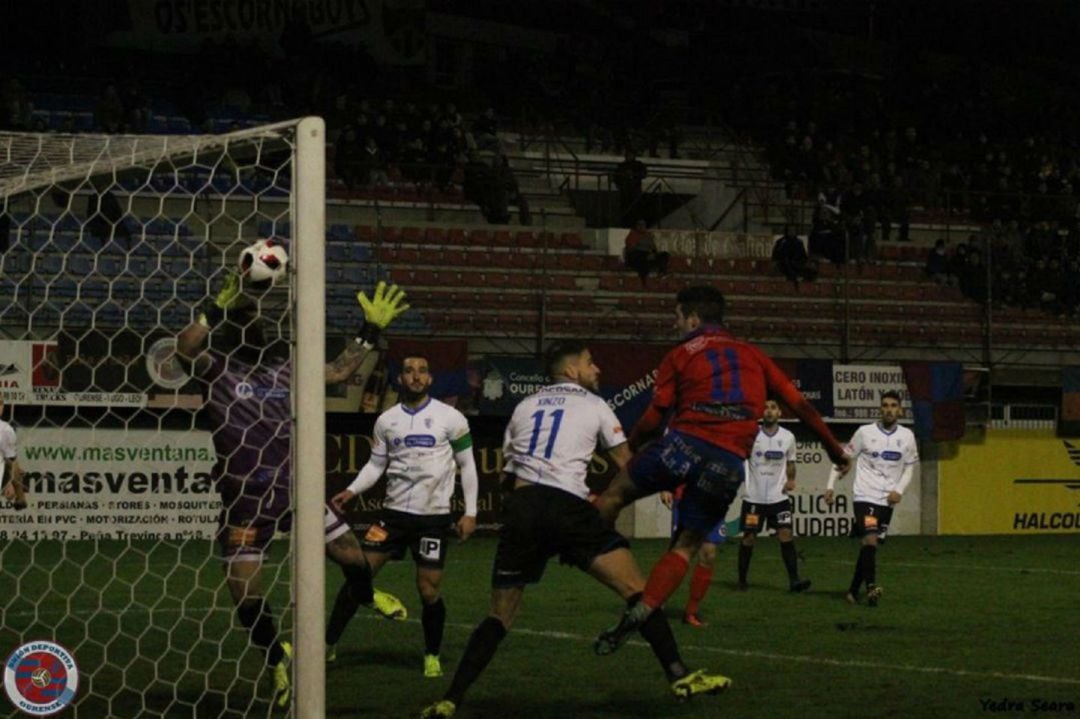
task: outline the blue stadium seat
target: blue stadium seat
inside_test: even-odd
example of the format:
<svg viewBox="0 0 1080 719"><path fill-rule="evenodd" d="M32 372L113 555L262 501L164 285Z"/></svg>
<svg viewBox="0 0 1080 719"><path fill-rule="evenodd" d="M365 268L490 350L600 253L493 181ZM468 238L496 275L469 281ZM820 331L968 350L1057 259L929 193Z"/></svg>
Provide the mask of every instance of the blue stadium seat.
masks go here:
<svg viewBox="0 0 1080 719"><path fill-rule="evenodd" d="M353 234L351 229L348 225L339 223L333 223L327 229L327 239L331 241L341 241L346 242L353 239Z"/></svg>
<svg viewBox="0 0 1080 719"><path fill-rule="evenodd" d="M46 275L56 275L62 271L64 264L64 258L62 254L48 252L48 253L39 254L35 260L34 264L34 268L36 272Z"/></svg>
<svg viewBox="0 0 1080 719"><path fill-rule="evenodd" d="M326 260L330 262L345 262L350 260L352 256L351 248L348 245L339 243L331 243L326 246Z"/></svg>
<svg viewBox="0 0 1080 719"><path fill-rule="evenodd" d="M86 254L78 253L69 253L66 258L66 270L77 275L86 275L93 271L93 261L92 257Z"/></svg>
<svg viewBox="0 0 1080 719"><path fill-rule="evenodd" d="M124 262L122 257L115 255L98 254L97 263L97 268L99 272L108 276L115 276L124 270Z"/></svg>

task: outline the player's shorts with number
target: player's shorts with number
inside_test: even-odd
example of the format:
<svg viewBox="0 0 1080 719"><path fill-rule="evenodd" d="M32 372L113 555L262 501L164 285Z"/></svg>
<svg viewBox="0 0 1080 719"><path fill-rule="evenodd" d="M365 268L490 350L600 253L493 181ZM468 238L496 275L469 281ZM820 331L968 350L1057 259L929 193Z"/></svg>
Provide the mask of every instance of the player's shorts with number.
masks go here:
<svg viewBox="0 0 1080 719"><path fill-rule="evenodd" d="M779 502L768 504L753 503L743 500L740 517L740 528L743 533L757 534L769 527L774 530L785 529L791 529L793 525L792 506L790 498Z"/></svg>
<svg viewBox="0 0 1080 719"><path fill-rule="evenodd" d="M893 512L893 507L860 501L854 501L853 506L855 519L851 535L857 537L873 534L883 537L887 532Z"/></svg>
<svg viewBox="0 0 1080 719"><path fill-rule="evenodd" d="M414 560L418 566L441 569L444 565L453 522L450 514L422 515L384 509L376 522L371 525L363 537L362 544L365 551L388 554L392 559L399 560L404 558L406 549L410 550Z"/></svg>

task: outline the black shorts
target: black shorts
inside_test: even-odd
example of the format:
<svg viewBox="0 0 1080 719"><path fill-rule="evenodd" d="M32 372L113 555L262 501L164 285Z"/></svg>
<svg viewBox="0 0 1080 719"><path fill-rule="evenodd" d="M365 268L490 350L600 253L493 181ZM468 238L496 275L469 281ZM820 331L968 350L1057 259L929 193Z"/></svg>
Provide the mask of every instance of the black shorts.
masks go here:
<svg viewBox="0 0 1080 719"><path fill-rule="evenodd" d="M624 537L606 525L593 505L587 501L562 490L542 485L532 485L514 490L502 504L502 522L492 575L492 587L497 588L519 587L540 581L549 558L558 555L561 562L586 570L596 557L630 544Z"/></svg>
<svg viewBox="0 0 1080 719"><path fill-rule="evenodd" d="M855 520L850 534L854 537L861 537L871 533L883 538L886 534L893 512L893 507L886 505L880 505L868 502L854 501L853 505Z"/></svg>
<svg viewBox="0 0 1080 719"><path fill-rule="evenodd" d="M410 549L417 566L441 569L445 563L449 535L452 530L453 522L450 514L430 515L420 515L384 509L378 521L371 525L362 540L362 546L365 551L388 554L392 560L404 559L406 548Z"/></svg>
<svg viewBox="0 0 1080 719"><path fill-rule="evenodd" d="M793 524L791 499L785 499L779 502L768 504L751 503L744 500L742 504L740 519L740 528L743 533L757 534L769 527L775 530L792 528Z"/></svg>

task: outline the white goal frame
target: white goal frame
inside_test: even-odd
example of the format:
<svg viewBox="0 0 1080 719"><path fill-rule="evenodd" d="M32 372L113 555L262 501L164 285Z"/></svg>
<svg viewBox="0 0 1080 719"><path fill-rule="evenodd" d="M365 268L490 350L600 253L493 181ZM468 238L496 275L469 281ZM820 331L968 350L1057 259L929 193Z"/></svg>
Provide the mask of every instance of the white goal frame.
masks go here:
<svg viewBox="0 0 1080 719"><path fill-rule="evenodd" d="M292 342L294 346L291 396L293 419L293 476L292 487L294 520L291 543L294 646L292 715L300 719L322 719L325 715L325 554L324 531L325 478L325 245L326 130L322 117L305 117L218 135L191 135L185 136L0 133L0 207L11 197L62 183L118 174L125 169L180 159L291 131L293 136L292 187L288 198L292 228L290 258L295 275L291 301Z"/></svg>

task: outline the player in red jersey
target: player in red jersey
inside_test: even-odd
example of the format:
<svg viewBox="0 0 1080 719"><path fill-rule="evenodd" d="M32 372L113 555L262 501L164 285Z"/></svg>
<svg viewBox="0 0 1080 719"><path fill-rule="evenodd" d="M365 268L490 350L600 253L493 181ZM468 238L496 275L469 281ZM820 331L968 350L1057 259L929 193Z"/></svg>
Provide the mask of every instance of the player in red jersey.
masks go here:
<svg viewBox="0 0 1080 719"><path fill-rule="evenodd" d="M628 440L632 450L641 447L661 431L667 416L667 434L641 451L595 502L602 515L613 523L622 507L643 496L685 485L680 511L680 532L671 549L654 566L641 598L632 598L618 625L599 634L594 647L598 655L614 652L646 618L672 595L688 571L690 558L696 554L709 531L723 519L742 482L744 462L752 449L769 392L787 404L821 439L830 458L841 468L849 465L842 448L819 415L775 363L758 348L733 336L723 325L724 295L712 286L690 286L680 291L676 298L675 327L683 337L682 342L665 356L659 367L652 403L634 428Z"/></svg>

